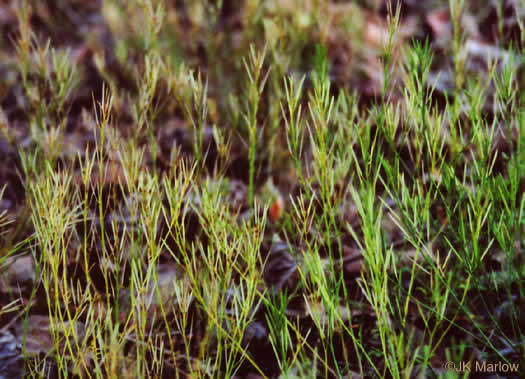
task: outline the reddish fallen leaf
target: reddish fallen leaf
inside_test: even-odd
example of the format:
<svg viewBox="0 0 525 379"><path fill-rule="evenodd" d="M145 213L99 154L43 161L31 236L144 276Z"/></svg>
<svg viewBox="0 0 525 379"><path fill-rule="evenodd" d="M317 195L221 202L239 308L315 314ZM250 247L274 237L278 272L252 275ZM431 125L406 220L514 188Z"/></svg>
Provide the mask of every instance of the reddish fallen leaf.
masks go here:
<svg viewBox="0 0 525 379"><path fill-rule="evenodd" d="M441 8L436 10L429 12L426 17L426 21L432 30L436 39L439 39L445 35L450 29L449 12L448 8Z"/></svg>
<svg viewBox="0 0 525 379"><path fill-rule="evenodd" d="M270 219L272 222L276 222L282 215L284 207L284 202L281 196L278 196L274 201L271 206L269 211L269 215Z"/></svg>

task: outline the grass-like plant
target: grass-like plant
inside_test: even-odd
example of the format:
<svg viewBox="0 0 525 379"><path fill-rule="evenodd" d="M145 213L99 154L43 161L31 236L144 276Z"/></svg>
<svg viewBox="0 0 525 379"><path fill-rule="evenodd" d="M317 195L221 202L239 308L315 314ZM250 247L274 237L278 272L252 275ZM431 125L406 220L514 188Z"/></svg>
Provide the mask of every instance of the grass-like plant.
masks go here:
<svg viewBox="0 0 525 379"><path fill-rule="evenodd" d="M524 330L525 156L524 6L514 2L435 1L411 7L392 2L242 1L237 6L225 1L168 2L157 0L110 0L99 6L73 6L66 0L37 5L24 0L3 13L16 31L0 45L0 102L0 192L0 320L20 343L23 365L14 369L28 377L246 377L448 377L446 362L496 362L523 369ZM32 287L21 282L17 258L29 255L34 263ZM53 3L56 13L44 12Z"/></svg>

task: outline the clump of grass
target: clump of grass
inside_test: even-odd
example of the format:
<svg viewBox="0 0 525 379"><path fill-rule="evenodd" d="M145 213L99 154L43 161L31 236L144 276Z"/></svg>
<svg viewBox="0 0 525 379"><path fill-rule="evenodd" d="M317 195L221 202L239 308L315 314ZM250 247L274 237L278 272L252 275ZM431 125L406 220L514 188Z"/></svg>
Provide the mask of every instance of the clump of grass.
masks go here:
<svg viewBox="0 0 525 379"><path fill-rule="evenodd" d="M255 162L256 158L256 152L258 144L258 128L259 126L257 120L260 99L269 75L269 70L264 77L262 72L266 51L266 46L260 53L256 52L255 47L251 44L249 58L243 62L248 76L247 101L247 110L244 116L248 132L249 158L249 172L248 203L250 207L254 205Z"/></svg>
<svg viewBox="0 0 525 379"><path fill-rule="evenodd" d="M249 375L299 377L335 377L352 376L402 377L446 375L441 363L480 360L523 364L523 251L525 226L523 77L523 6L514 6L515 23L503 1L486 8L497 15L493 47L473 58L469 20L484 22L471 1L437 2L449 9L450 46L437 50L430 35L407 40L396 34L405 26L404 10L388 1L381 17L381 4L344 6L316 1L302 3L245 1L236 9L227 2L166 3L154 0L127 1L113 0L90 12L102 17L99 31L82 35L72 30L72 44L83 41L79 48L64 49L53 16L41 20L50 30L33 21L37 7L26 1L16 8L18 31L5 53L11 82L0 88L2 134L20 156L20 174L25 184L25 205L0 211L0 268L7 273L16 253L31 254L35 263L34 285L29 293L9 291L9 301L0 303L0 315L21 326L25 376L144 377L237 377ZM35 316L45 319L46 353L34 356L29 348L39 332L30 324ZM363 35L347 23L363 17ZM513 24L512 43L502 43ZM346 56L338 50L343 45L351 50ZM4 102L4 90L15 100ZM9 181L0 196L11 190ZM377 47L366 51L373 39ZM350 43L340 40L350 34Z"/></svg>

